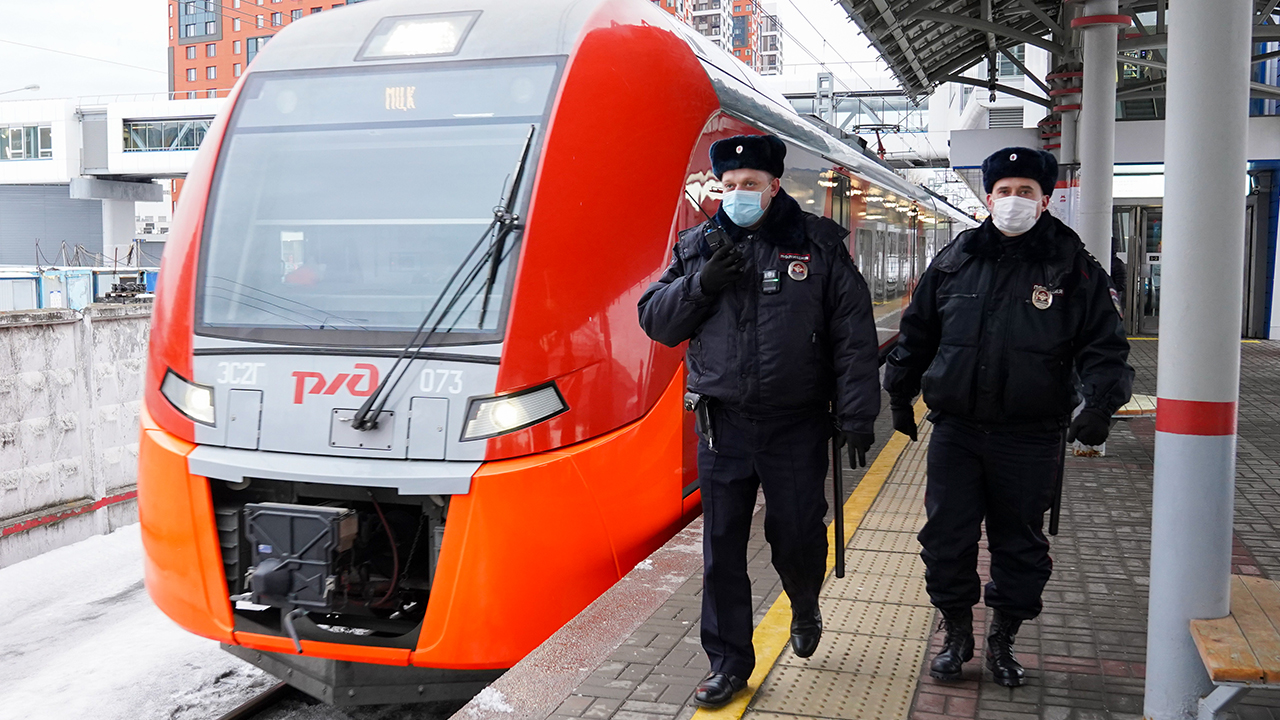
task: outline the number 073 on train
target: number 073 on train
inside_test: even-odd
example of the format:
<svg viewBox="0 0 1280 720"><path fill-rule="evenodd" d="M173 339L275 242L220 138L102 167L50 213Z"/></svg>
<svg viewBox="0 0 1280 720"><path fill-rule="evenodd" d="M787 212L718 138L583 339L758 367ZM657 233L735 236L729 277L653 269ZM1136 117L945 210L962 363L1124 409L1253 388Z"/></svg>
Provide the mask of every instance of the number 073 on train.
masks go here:
<svg viewBox="0 0 1280 720"><path fill-rule="evenodd" d="M850 228L851 253L871 286L882 343L888 343L926 259L973 220L801 117L746 67L646 0L378 0L314 14L284 28L260 51L211 128L184 186L157 288L142 418L139 494L148 590L159 608L181 625L278 674L335 703L466 697L527 654L699 513L692 416L683 411L683 351L650 342L637 323L635 302L666 266L677 230L694 225L719 202L707 148L723 136L771 132L788 142L786 190L809 210ZM334 692L333 665L378 670L380 693Z"/></svg>

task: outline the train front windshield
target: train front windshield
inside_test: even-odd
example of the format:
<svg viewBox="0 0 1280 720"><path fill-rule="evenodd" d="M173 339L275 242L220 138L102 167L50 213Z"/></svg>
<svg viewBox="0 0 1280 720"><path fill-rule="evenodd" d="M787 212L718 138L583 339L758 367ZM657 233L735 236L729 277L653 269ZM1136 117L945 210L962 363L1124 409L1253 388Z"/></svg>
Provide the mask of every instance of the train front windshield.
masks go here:
<svg viewBox="0 0 1280 720"><path fill-rule="evenodd" d="M560 69L554 61L483 66L466 65L297 73L264 73L248 78L224 140L206 217L199 282L197 315L200 334L248 340L327 345L381 346L404 344L442 294L431 325L439 327L438 345L500 340L519 232L510 233L507 245L460 295L444 289L469 252L484 236L495 237L494 210L509 192L516 167L530 137L533 144L514 206L522 215L531 185L537 145Z"/></svg>

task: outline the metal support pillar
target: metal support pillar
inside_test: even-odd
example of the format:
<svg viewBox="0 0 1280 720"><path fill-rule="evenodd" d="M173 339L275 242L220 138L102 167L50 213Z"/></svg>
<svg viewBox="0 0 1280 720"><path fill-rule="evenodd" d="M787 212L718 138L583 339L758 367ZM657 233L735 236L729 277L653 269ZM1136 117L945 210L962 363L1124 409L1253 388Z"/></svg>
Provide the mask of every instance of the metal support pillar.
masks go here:
<svg viewBox="0 0 1280 720"><path fill-rule="evenodd" d="M1059 156L1061 165L1072 165L1078 162L1077 155L1077 111L1071 110L1061 111L1061 123L1060 128L1061 132Z"/></svg>
<svg viewBox="0 0 1280 720"><path fill-rule="evenodd" d="M1200 699L1213 690L1189 631L1189 620L1228 615L1232 533L1244 243L1251 0L1179 0L1170 7L1166 136L1166 180L1161 311L1146 678L1144 716L1153 720L1195 720Z"/></svg>
<svg viewBox="0 0 1280 720"><path fill-rule="evenodd" d="M1072 26L1081 30L1083 51L1083 81L1082 106L1079 119L1077 147L1080 164L1080 203L1076 227L1088 251L1108 268L1111 246L1115 126L1117 28L1118 0L1087 0L1082 16L1072 21Z"/></svg>

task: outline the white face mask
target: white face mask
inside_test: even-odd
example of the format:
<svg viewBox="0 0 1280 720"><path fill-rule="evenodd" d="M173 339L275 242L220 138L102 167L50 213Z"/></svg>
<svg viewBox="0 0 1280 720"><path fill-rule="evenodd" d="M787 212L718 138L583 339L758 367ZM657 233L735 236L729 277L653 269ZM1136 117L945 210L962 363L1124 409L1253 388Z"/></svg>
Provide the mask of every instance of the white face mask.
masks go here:
<svg viewBox="0 0 1280 720"><path fill-rule="evenodd" d="M991 215L993 223L1001 232L1008 236L1014 236L1022 234L1031 229L1037 222L1040 210L1040 203L1032 199L1015 196L1007 196L994 199Z"/></svg>

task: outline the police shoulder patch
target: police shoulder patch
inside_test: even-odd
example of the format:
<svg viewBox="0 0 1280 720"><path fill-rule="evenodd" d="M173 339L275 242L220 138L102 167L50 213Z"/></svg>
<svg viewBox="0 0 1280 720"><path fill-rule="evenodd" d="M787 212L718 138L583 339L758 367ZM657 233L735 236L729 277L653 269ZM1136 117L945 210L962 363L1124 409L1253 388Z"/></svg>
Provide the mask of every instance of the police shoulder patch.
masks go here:
<svg viewBox="0 0 1280 720"><path fill-rule="evenodd" d="M1110 297L1114 307L1119 316L1123 319L1124 313L1120 297L1116 289L1112 288L1109 288Z"/></svg>

